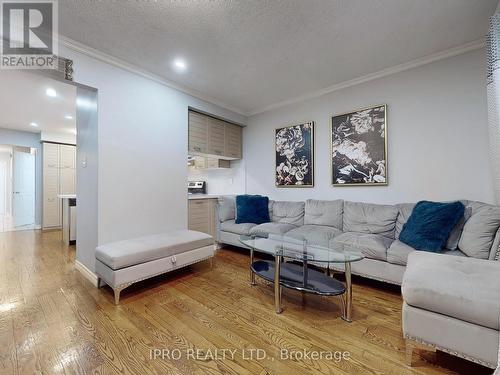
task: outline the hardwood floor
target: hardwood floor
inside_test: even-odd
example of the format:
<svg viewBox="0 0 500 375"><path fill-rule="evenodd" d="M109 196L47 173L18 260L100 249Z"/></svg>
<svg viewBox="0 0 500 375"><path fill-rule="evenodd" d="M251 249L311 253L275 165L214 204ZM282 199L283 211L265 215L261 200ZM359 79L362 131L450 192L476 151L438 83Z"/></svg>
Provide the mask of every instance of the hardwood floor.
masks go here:
<svg viewBox="0 0 500 375"><path fill-rule="evenodd" d="M60 232L25 231L0 234L0 374L312 374L488 374L492 371L445 354L418 350L413 368L405 367L404 343L401 333L401 297L397 289L359 279L354 279L354 322L350 324L340 319L340 300L307 295L303 301L300 293L284 290L284 311L280 316L274 313L272 287L261 280L256 288L248 284L248 257L245 252L225 249L219 251L215 268L211 271L207 263L201 264L138 284L124 291L120 306L114 306L112 293L108 287L96 289L74 269L75 249L62 245ZM324 356L323 360L302 359L279 360L281 349L290 351L349 352L349 359L337 361ZM170 358L151 358L155 350L170 349ZM268 357L259 361L255 356L264 352ZM236 350L223 356L221 349ZM200 351L194 360L195 349Z"/></svg>

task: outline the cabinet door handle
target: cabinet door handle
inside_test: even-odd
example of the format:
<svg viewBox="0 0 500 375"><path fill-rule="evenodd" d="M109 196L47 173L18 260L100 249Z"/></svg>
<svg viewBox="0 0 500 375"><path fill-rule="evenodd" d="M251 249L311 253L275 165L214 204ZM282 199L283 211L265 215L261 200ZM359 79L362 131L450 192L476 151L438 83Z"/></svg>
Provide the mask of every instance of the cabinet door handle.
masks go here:
<svg viewBox="0 0 500 375"><path fill-rule="evenodd" d="M197 146L193 147L194 150L200 152L201 152L201 148L199 147L195 147Z"/></svg>

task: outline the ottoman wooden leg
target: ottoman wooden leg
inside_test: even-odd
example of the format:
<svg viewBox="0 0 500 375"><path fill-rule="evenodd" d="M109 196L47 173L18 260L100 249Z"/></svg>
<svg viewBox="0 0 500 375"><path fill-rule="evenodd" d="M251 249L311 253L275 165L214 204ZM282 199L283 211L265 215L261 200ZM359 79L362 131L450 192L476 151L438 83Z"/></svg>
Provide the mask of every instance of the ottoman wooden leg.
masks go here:
<svg viewBox="0 0 500 375"><path fill-rule="evenodd" d="M113 289L114 293L114 299L115 305L118 305L119 303L120 296L121 290L122 289Z"/></svg>
<svg viewBox="0 0 500 375"><path fill-rule="evenodd" d="M415 349L415 345L414 342L408 339L405 340L406 350L406 364L411 367L412 365L413 350Z"/></svg>

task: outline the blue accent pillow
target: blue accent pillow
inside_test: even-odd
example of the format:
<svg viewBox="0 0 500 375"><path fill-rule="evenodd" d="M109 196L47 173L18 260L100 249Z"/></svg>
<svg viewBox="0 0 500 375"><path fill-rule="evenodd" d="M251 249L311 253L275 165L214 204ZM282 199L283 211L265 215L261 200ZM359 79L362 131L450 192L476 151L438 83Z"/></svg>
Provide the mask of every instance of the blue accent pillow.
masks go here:
<svg viewBox="0 0 500 375"><path fill-rule="evenodd" d="M399 237L400 241L418 250L434 252L439 252L443 249L452 230L464 215L465 207L461 202L443 203L424 201L420 201L415 206L408 220L404 225Z"/></svg>
<svg viewBox="0 0 500 375"><path fill-rule="evenodd" d="M235 223L238 224L245 223L249 223L260 224L270 222L269 211L268 204L269 206L269 201L268 197L257 195L238 195L236 198L236 216Z"/></svg>

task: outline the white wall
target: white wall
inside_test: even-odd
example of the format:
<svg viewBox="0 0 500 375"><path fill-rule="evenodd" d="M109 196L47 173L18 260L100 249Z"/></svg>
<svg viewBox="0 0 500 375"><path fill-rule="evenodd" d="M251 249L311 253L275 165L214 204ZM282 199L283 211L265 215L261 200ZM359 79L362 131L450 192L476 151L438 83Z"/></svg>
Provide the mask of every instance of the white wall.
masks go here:
<svg viewBox="0 0 500 375"><path fill-rule="evenodd" d="M244 132L244 156L246 163L248 193L269 195L271 199L292 200L303 200L308 198L353 200L380 203L413 202L424 199L437 200L448 200L462 198L494 202L488 155L486 85L486 51L481 49L331 93L312 99L250 117ZM388 169L389 185L385 187L331 187L331 168L329 160L330 124L331 115L383 103L388 104ZM315 187L310 189L274 188L274 128L311 120L316 122L315 177Z"/></svg>
<svg viewBox="0 0 500 375"><path fill-rule="evenodd" d="M64 47L60 51L61 55L74 61L74 81L98 88L98 150L99 154L98 181L99 206L98 213L99 244L181 228L187 228L187 162L188 106L193 107L238 123L246 123L244 117L150 80ZM86 265L93 270L93 266Z"/></svg>
<svg viewBox="0 0 500 375"><path fill-rule="evenodd" d="M95 249L98 244L98 225L99 221L98 212L99 201L98 190L98 122L97 103L98 99L96 90L92 90L87 87L78 86L76 91L78 104L76 108L76 123L78 130L77 136L76 175L77 214L76 227L77 236L76 241L76 257L77 261L89 269L94 271L95 263Z"/></svg>

